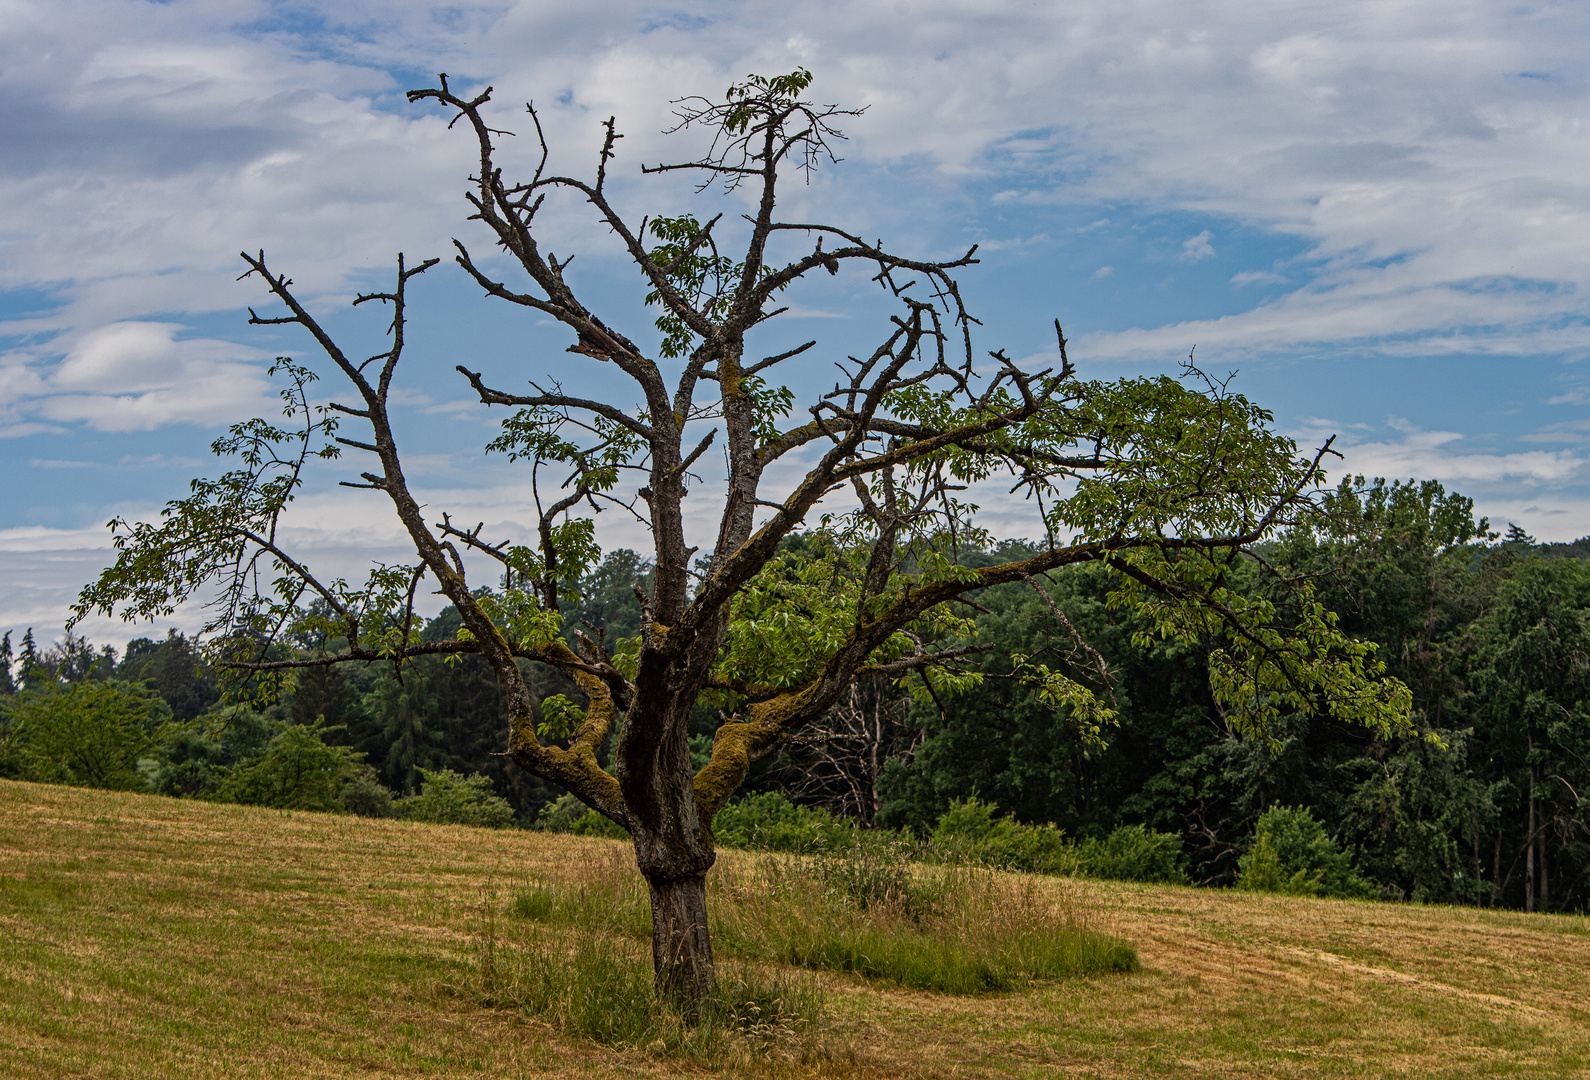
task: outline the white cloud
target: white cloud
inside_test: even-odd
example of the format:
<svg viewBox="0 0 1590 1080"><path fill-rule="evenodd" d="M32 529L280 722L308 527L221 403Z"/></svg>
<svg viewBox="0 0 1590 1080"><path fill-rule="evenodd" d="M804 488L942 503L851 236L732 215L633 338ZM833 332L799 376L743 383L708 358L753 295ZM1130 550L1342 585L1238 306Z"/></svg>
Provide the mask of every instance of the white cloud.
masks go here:
<svg viewBox="0 0 1590 1080"><path fill-rule="evenodd" d="M1206 229L1184 241L1180 257L1181 261L1196 262L1215 256L1215 251L1210 242L1212 233Z"/></svg>
<svg viewBox="0 0 1590 1080"><path fill-rule="evenodd" d="M1265 271L1243 271L1234 275L1230 280L1230 284L1240 287L1257 284L1280 284L1285 283L1287 279L1277 273Z"/></svg>
<svg viewBox="0 0 1590 1080"><path fill-rule="evenodd" d="M0 382L0 411L65 423L79 422L97 430L114 432L145 431L173 422L220 423L260 411L269 383L257 362L259 351L220 340L177 338L184 327L174 323L121 322L83 333L58 363L13 363L5 367L13 376Z"/></svg>
<svg viewBox="0 0 1590 1080"><path fill-rule="evenodd" d="M1386 424L1397 433L1397 437L1375 439L1365 425L1341 425L1322 418L1309 418L1293 433L1303 447L1319 445L1331 434L1339 434L1333 448L1343 457L1330 468L1333 477L1353 474L1392 479L1436 479L1467 494L1561 487L1585 477L1590 461L1568 451L1498 451L1464 446L1472 441L1459 432L1423 429L1396 417Z"/></svg>
<svg viewBox="0 0 1590 1080"><path fill-rule="evenodd" d="M1106 265L1100 267L1092 273L1091 278L1095 280L1101 280L1109 277L1113 274L1114 270L1112 266Z"/></svg>

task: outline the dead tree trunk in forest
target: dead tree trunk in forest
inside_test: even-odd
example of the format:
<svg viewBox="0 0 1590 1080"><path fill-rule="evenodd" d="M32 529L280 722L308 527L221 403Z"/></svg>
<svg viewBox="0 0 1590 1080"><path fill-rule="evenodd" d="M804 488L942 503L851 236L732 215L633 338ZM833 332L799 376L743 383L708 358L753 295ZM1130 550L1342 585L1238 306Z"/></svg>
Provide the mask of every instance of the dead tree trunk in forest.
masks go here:
<svg viewBox="0 0 1590 1080"><path fill-rule="evenodd" d="M1536 779L1534 766L1532 761L1529 767L1528 794L1528 826L1526 834L1525 877L1525 910L1529 913L1535 912L1535 877L1537 832L1536 827ZM1533 754L1532 733L1527 738L1527 746L1531 759Z"/></svg>

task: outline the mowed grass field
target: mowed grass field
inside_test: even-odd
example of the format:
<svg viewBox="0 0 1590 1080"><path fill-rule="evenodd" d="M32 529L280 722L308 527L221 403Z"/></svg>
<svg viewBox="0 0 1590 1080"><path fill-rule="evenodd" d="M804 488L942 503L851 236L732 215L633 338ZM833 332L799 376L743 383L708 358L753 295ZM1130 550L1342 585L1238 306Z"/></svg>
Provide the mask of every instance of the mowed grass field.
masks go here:
<svg viewBox="0 0 1590 1080"><path fill-rule="evenodd" d="M510 1008L486 1007L479 989L483 934L503 920L525 882L577 884L583 874L611 874L624 849L609 841L284 812L0 781L0 1077L554 1077L746 1074L876 1077L1590 1076L1590 922L1583 918L1256 896L1227 892L1037 878L1033 886L1086 922L1135 944L1142 969L970 997L907 991L840 974L801 975L822 984L829 1017L816 1052L792 1053L774 1043L715 1063L669 1057L646 1047L610 1049L569 1037ZM723 852L730 870L758 856Z"/></svg>

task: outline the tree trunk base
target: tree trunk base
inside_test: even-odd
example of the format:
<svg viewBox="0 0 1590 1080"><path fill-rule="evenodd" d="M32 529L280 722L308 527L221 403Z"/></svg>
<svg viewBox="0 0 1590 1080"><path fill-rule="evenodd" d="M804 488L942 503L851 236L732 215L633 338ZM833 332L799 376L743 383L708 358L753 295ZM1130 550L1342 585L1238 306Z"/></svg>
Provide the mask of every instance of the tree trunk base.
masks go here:
<svg viewBox="0 0 1590 1080"><path fill-rule="evenodd" d="M715 969L708 927L705 894L705 872L698 875L675 878L648 878L652 910L654 966L658 995L681 1009L689 1023L699 1020L702 1006L715 992Z"/></svg>

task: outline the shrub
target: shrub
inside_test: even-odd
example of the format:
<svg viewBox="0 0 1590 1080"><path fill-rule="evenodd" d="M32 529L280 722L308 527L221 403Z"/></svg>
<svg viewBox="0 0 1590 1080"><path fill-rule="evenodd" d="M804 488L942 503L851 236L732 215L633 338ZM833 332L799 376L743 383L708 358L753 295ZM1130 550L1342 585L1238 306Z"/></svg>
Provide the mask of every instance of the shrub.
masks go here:
<svg viewBox="0 0 1590 1080"><path fill-rule="evenodd" d="M542 831L563 833L571 832L575 822L589 812L589 808L572 794L565 793L542 807L534 823L534 828Z"/></svg>
<svg viewBox="0 0 1590 1080"><path fill-rule="evenodd" d="M467 777L448 769L433 772L421 769L422 784L420 794L396 800L395 805L398 815L410 820L438 824L459 824L502 829L514 823L515 817L511 804L495 794L490 778L477 773Z"/></svg>
<svg viewBox="0 0 1590 1080"><path fill-rule="evenodd" d="M995 805L974 798L955 801L939 819L931 835L932 851L941 861L974 863L997 868L1038 873L1062 873L1074 869L1074 859L1062 833L1054 824L1034 825L1021 824L1011 815L995 818Z"/></svg>
<svg viewBox="0 0 1590 1080"><path fill-rule="evenodd" d="M286 725L269 720L243 705L231 705L185 723L167 723L158 734L158 743L150 757L140 760L140 767L157 793L182 797L216 798L222 786L235 768L256 761Z"/></svg>
<svg viewBox="0 0 1590 1080"><path fill-rule="evenodd" d="M537 830L612 839L628 839L628 831L596 811L589 808L574 795L566 793L557 799L543 806L536 818L534 826Z"/></svg>
<svg viewBox="0 0 1590 1080"><path fill-rule="evenodd" d="M388 818L396 816L396 808L393 793L380 782L374 769L367 765L361 768L345 783L338 800L342 809L351 814L366 817Z"/></svg>
<svg viewBox="0 0 1590 1080"><path fill-rule="evenodd" d="M318 723L311 725L292 725L285 728L268 743L263 754L251 762L233 767L214 795L220 801L298 810L327 811L341 809L339 798L349 781L357 775L362 755L346 747L326 745L323 736L329 730Z"/></svg>
<svg viewBox="0 0 1590 1080"><path fill-rule="evenodd" d="M1314 896L1341 897L1366 897L1372 895L1374 888L1354 871L1351 852L1342 851L1306 807L1282 807L1275 804L1258 819L1253 847L1239 859L1237 888L1255 891Z"/></svg>
<svg viewBox="0 0 1590 1080"><path fill-rule="evenodd" d="M1140 825L1118 826L1103 840L1089 838L1079 843L1074 851L1075 873L1102 879L1159 883L1185 884L1188 876L1182 866L1182 840L1177 834L1155 832Z"/></svg>
<svg viewBox="0 0 1590 1080"><path fill-rule="evenodd" d="M853 825L836 818L826 810L796 805L780 792L766 792L748 795L722 807L713 820L714 839L722 846L786 852L814 852L849 841L849 834L856 831Z"/></svg>
<svg viewBox="0 0 1590 1080"><path fill-rule="evenodd" d="M574 821L568 831L576 835L612 839L629 839L629 831L595 810L589 810Z"/></svg>
<svg viewBox="0 0 1590 1080"><path fill-rule="evenodd" d="M153 731L170 716L168 708L145 687L114 680L87 680L69 685L50 685L18 695L6 705L6 722L0 736L0 758L8 774L17 779L59 784L119 790L147 789L148 783L138 768L139 757L154 745Z"/></svg>

